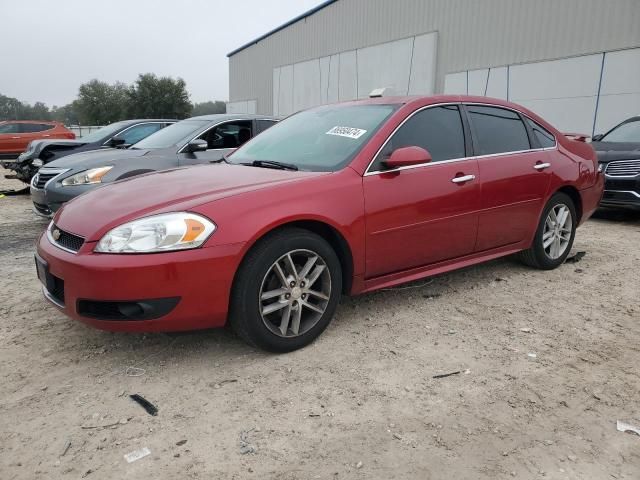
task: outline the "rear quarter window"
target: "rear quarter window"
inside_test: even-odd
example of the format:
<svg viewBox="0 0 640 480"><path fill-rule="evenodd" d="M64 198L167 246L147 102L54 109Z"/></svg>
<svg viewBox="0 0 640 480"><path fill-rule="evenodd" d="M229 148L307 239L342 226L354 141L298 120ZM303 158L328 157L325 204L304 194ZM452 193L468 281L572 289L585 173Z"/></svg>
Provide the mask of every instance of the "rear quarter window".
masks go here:
<svg viewBox="0 0 640 480"><path fill-rule="evenodd" d="M534 137L538 143L541 148L549 148L555 146L556 142L554 135L538 124L527 117L526 121L528 122L529 126L533 133Z"/></svg>

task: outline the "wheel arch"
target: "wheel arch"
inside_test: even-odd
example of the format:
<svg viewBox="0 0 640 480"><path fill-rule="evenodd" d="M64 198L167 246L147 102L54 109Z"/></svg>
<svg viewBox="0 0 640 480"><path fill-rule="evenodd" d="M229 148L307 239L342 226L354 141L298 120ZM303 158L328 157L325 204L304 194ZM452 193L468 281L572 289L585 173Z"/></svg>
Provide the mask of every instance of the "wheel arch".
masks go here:
<svg viewBox="0 0 640 480"><path fill-rule="evenodd" d="M578 189L571 185L564 185L555 191L554 193L563 193L569 196L573 201L576 212L577 217L576 224L580 224L582 220L583 214L583 210L582 199Z"/></svg>
<svg viewBox="0 0 640 480"><path fill-rule="evenodd" d="M349 294L351 290L353 282L354 263L352 250L344 235L340 231L337 227L327 222L320 219L301 218L299 219L292 219L269 227L263 230L257 235L245 246L240 263L240 266L247 255L259 241L280 230L288 228L299 228L307 230L318 235L328 242L335 252L340 262L342 269L342 293ZM234 278L235 283L238 269Z"/></svg>

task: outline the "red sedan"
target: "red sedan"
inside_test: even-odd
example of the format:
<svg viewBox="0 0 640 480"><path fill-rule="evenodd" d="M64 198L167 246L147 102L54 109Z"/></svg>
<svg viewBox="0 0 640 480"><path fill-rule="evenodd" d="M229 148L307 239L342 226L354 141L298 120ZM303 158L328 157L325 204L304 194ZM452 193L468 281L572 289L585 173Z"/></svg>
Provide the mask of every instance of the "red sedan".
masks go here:
<svg viewBox="0 0 640 480"><path fill-rule="evenodd" d="M571 249L577 226L589 218L598 205L604 189L594 150L586 143L568 139L535 114L512 103L480 97L438 96L434 97L381 98L324 106L295 114L250 141L220 164L185 168L135 178L99 188L68 203L56 216L38 245L36 262L46 297L73 318L102 329L126 331L173 331L220 327L228 323L249 343L274 351L290 351L308 344L328 326L342 293L353 295L391 286L516 253L531 267L550 270L562 264Z"/></svg>

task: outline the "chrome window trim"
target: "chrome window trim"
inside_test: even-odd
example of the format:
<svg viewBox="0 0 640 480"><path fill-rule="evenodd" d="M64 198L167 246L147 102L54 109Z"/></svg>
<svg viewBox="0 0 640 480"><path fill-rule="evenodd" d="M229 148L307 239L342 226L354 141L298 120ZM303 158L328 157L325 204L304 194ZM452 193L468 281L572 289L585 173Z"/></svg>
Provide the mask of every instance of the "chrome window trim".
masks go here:
<svg viewBox="0 0 640 480"><path fill-rule="evenodd" d="M50 183L56 179L61 175L67 172L72 169L51 169L41 168L34 176L31 181L31 187L35 190L41 191L45 189ZM38 176L42 170L45 170L45 173L55 174L51 179L47 181L42 189L40 189L35 186L35 181Z"/></svg>
<svg viewBox="0 0 640 480"><path fill-rule="evenodd" d="M211 126L206 127L200 131L192 138L186 142L183 146L179 148L177 154L186 153L183 151L190 142L196 139L201 135L218 126L225 123L243 121L251 122L255 120L269 120L264 118L256 119L237 118L233 119L223 120ZM228 150L231 148L218 148L214 149L208 149L205 151L211 151ZM254 136L253 133L251 139Z"/></svg>
<svg viewBox="0 0 640 480"><path fill-rule="evenodd" d="M387 138L383 144L378 150L368 165L363 176L369 176L396 172L404 170L426 167L475 159L477 160L487 158L509 155L532 152L555 150L559 147L556 136L554 135L555 144L551 147L539 148L532 148L524 150L497 153L492 154L463 157L435 162L396 168L396 169L369 171L372 165L380 153L395 134L408 120L418 113L427 109L442 106L456 105L460 107L463 105L475 105L506 109L523 116L536 123L537 122L524 113L510 107L479 102L443 102L422 107L412 113L399 124Z"/></svg>
<svg viewBox="0 0 640 480"><path fill-rule="evenodd" d="M152 122L143 122L136 124L132 125L128 127L106 140L101 146L102 147L110 147L110 146L106 144L111 141L113 138L122 134L133 128L141 125L156 124L164 124L162 123L173 124L177 122L170 122L154 121ZM162 128L159 130L158 131L162 130Z"/></svg>

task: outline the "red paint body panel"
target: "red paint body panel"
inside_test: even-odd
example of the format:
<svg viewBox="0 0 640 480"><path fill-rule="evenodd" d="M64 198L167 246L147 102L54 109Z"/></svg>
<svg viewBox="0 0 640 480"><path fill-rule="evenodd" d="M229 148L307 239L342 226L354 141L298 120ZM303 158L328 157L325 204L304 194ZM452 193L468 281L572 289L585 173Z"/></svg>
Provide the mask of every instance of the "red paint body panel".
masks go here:
<svg viewBox="0 0 640 480"><path fill-rule="evenodd" d="M315 222L326 226L345 242L352 260L351 294L357 294L468 266L530 247L544 205L555 192L566 188L579 197L582 223L596 209L602 194L604 179L598 172L596 156L590 145L568 139L537 115L511 103L482 97L439 96L370 99L364 103L399 104L397 109L345 168L336 172L299 172L221 164L172 170L117 182L73 199L53 219L60 229L85 237L86 242L77 254L68 253L51 244L45 235L40 240L37 253L49 263L51 273L65 281L65 314L99 328L114 330L151 331L189 330L224 325L235 272L249 249L272 230L293 222ZM412 113L428 104L478 102L519 110L555 134L558 148L414 165L395 172L365 174L370 163L389 136ZM187 210L206 216L216 223L217 230L200 249L161 254L113 255L92 253L97 241L113 227L146 215ZM157 320L130 322L93 320L79 316L75 308L79 299L111 301L139 300L180 296L180 302L169 314ZM453 178L473 174L474 180L453 184ZM549 163L551 167L536 171L536 163Z"/></svg>
<svg viewBox="0 0 640 480"><path fill-rule="evenodd" d="M18 131L14 133L0 133L0 154L19 154L25 151L26 147L32 140L43 139L75 139L75 134L58 122L42 121L8 121L4 122L0 122L1 126L14 125ZM48 129L36 132L26 132L31 125L48 126Z"/></svg>

